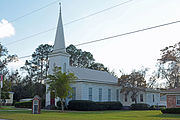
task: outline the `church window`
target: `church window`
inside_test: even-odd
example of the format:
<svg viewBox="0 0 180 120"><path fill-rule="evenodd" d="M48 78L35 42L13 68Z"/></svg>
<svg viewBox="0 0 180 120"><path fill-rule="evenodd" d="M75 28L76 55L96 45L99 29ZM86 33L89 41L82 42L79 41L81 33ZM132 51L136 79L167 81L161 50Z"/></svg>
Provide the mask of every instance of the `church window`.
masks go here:
<svg viewBox="0 0 180 120"><path fill-rule="evenodd" d="M89 88L89 100L92 100L92 88Z"/></svg>
<svg viewBox="0 0 180 120"><path fill-rule="evenodd" d="M73 89L72 94L72 100L76 100L76 87L72 87L72 91Z"/></svg>
<svg viewBox="0 0 180 120"><path fill-rule="evenodd" d="M153 95L153 102L155 102L154 93Z"/></svg>
<svg viewBox="0 0 180 120"><path fill-rule="evenodd" d="M143 94L140 94L140 102L143 102Z"/></svg>
<svg viewBox="0 0 180 120"><path fill-rule="evenodd" d="M179 105L180 105L180 96L176 96L176 104Z"/></svg>
<svg viewBox="0 0 180 120"><path fill-rule="evenodd" d="M125 102L127 102L127 94L125 94Z"/></svg>
<svg viewBox="0 0 180 120"><path fill-rule="evenodd" d="M63 66L63 72L66 72L66 63L64 63Z"/></svg>
<svg viewBox="0 0 180 120"><path fill-rule="evenodd" d="M102 100L102 88L99 88L99 102L103 101Z"/></svg>
<svg viewBox="0 0 180 120"><path fill-rule="evenodd" d="M108 89L108 101L111 101L111 89Z"/></svg>
<svg viewBox="0 0 180 120"><path fill-rule="evenodd" d="M117 89L116 92L116 100L119 101L119 89Z"/></svg>
<svg viewBox="0 0 180 120"><path fill-rule="evenodd" d="M132 96L131 99L133 103L135 100Z"/></svg>

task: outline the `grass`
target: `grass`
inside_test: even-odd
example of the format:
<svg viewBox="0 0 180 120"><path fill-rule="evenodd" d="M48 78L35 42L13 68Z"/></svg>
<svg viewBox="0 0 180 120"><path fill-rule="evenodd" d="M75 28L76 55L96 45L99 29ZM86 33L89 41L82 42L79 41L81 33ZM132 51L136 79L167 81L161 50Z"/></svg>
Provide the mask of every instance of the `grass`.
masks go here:
<svg viewBox="0 0 180 120"><path fill-rule="evenodd" d="M23 110L25 111L0 111L0 119L19 120L121 120L119 119L124 120L180 120L180 115L177 115L163 114L159 111L99 111L85 112L81 112L71 111L62 113L54 111L42 111L41 114L31 114L31 111Z"/></svg>
<svg viewBox="0 0 180 120"><path fill-rule="evenodd" d="M2 106L1 105L0 110L15 110L17 109L13 106Z"/></svg>

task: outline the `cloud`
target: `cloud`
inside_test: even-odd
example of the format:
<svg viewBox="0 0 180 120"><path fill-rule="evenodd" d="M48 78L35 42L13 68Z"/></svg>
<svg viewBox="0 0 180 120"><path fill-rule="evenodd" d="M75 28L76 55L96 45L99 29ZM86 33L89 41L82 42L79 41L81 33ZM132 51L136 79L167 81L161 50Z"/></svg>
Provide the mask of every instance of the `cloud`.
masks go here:
<svg viewBox="0 0 180 120"><path fill-rule="evenodd" d="M15 35L15 30L11 23L10 24L7 20L3 19L0 21L0 40L2 38L9 37Z"/></svg>

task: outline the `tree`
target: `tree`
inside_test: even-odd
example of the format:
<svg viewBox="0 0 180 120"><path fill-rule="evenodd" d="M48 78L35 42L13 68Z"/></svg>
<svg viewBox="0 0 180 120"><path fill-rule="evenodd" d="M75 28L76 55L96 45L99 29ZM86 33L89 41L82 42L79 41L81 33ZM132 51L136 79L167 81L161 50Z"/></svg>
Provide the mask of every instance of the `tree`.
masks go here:
<svg viewBox="0 0 180 120"><path fill-rule="evenodd" d="M70 45L66 48L67 54L68 52L71 56L70 57L70 64L71 66L82 67L87 68L96 60L92 57L94 56L89 52L83 51L81 49L77 49L74 45Z"/></svg>
<svg viewBox="0 0 180 120"><path fill-rule="evenodd" d="M16 70L14 71L8 72L6 76L6 77L8 80L9 82L10 80L11 86L12 86L17 84L21 82L22 80L22 76L20 75L18 70Z"/></svg>
<svg viewBox="0 0 180 120"><path fill-rule="evenodd" d="M158 59L159 64L158 62L158 77L166 80L166 82L169 88L175 88L180 86L179 76L180 68L180 42L172 46L165 47L165 48L161 50L161 57L162 58Z"/></svg>
<svg viewBox="0 0 180 120"><path fill-rule="evenodd" d="M33 65L31 61L30 60L26 60L25 63L25 64L22 68L21 66L21 71L25 72L26 75L25 76L23 79L26 83L38 82L37 77L37 68L38 70L37 66Z"/></svg>
<svg viewBox="0 0 180 120"><path fill-rule="evenodd" d="M157 71L153 71L150 75L150 77L148 79L147 88L152 88L150 89L159 88L160 87L158 81L159 80L158 76L158 72Z"/></svg>
<svg viewBox="0 0 180 120"><path fill-rule="evenodd" d="M14 82L12 82L13 84L12 89L14 92L14 99L18 101L23 98L31 98L35 96L35 95L39 95L42 99L43 101L45 98L45 86L43 80L44 79L47 77L47 73L49 65L48 60L48 56L52 51L53 47L50 45L46 44L42 44L38 46L38 47L32 55L32 59L30 60L26 60L24 65L25 66L21 67L21 71L24 72L25 76L20 77L18 70L13 73L9 74L8 79Z"/></svg>
<svg viewBox="0 0 180 120"><path fill-rule="evenodd" d="M122 87L121 92L122 93L124 93L126 95L130 94L131 96L132 101L136 101L134 102L137 103L137 98L138 94L140 91L144 91L146 87L145 74L147 70L148 69L144 69L144 70L135 71L135 70L130 73L131 74L125 74L121 75L121 76L118 80L118 84Z"/></svg>
<svg viewBox="0 0 180 120"><path fill-rule="evenodd" d="M106 67L101 63L96 63L94 57L93 59L93 55L89 52L83 51L81 49L77 49L74 45L70 45L66 48L67 54L68 52L71 56L70 57L70 64L71 66L80 67L92 69L101 71L105 71L109 72L107 67Z"/></svg>
<svg viewBox="0 0 180 120"><path fill-rule="evenodd" d="M6 48L1 44L0 45L0 59L1 57L0 62L0 74L4 76L5 78L5 76L8 72L7 65L9 62L16 61L17 59L17 55L8 55L8 52ZM5 99L9 97L9 93L8 92L10 91L9 86L8 84L10 83L6 80L4 80L3 83L4 86L0 92L0 100L1 98L5 100ZM1 105L1 100L0 103Z"/></svg>
<svg viewBox="0 0 180 120"><path fill-rule="evenodd" d="M17 55L8 55L8 51L1 43L0 45L0 59L1 57L0 62L0 68L1 74L5 74L3 72L4 69L6 69L6 65L10 62L15 61L17 61Z"/></svg>
<svg viewBox="0 0 180 120"><path fill-rule="evenodd" d="M0 90L2 90L1 93L1 98L5 103L5 99L9 99L9 92L11 89L11 84L8 80L4 79L3 84L3 88Z"/></svg>
<svg viewBox="0 0 180 120"><path fill-rule="evenodd" d="M149 82L147 83L147 87L150 88L154 88L157 81L157 77L154 75L153 75L149 78Z"/></svg>
<svg viewBox="0 0 180 120"><path fill-rule="evenodd" d="M5 58L5 57L8 53L7 49L1 44L0 45L0 59L1 57L0 62L0 70L2 75L4 73L2 73L6 66L7 62Z"/></svg>
<svg viewBox="0 0 180 120"><path fill-rule="evenodd" d="M109 72L108 68L106 67L101 63L97 63L93 62L88 68L96 70Z"/></svg>
<svg viewBox="0 0 180 120"><path fill-rule="evenodd" d="M38 79L40 79L41 84L42 82L42 80L47 77L48 68L49 68L48 56L51 52L52 54L53 46L51 45L46 44L42 44L38 46L38 49L37 47L35 51L32 55L32 59L31 64L34 64L32 65L36 66L37 70Z"/></svg>
<svg viewBox="0 0 180 120"><path fill-rule="evenodd" d="M69 96L72 92L72 89L70 85L72 83L76 81L74 80L78 78L72 73L63 73L61 72L61 68L56 66L54 68L54 73L52 75L48 75L49 81L48 79L47 84L49 84L49 86L48 90L52 92L54 92L55 96L55 97L59 97L61 102L61 107L62 111L64 111L64 107L63 103L67 97L71 97Z"/></svg>

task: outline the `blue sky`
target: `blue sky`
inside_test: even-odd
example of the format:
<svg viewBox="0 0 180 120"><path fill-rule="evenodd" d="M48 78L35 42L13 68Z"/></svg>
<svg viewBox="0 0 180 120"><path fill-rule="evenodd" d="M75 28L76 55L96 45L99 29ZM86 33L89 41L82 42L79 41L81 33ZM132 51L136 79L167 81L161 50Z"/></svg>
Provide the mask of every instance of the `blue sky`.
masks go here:
<svg viewBox="0 0 180 120"><path fill-rule="evenodd" d="M179 20L180 20L180 13L179 15L180 7L180 0L134 0L128 3L105 12L101 13L80 21L64 26L66 45L72 44L76 44L98 39L135 30ZM138 69L143 66L148 67L153 69L160 55L160 50L169 45L173 45L179 41L180 24L175 24L169 26L125 36L91 44L77 47L90 52L94 55L97 62L101 62L112 70L114 69L118 74L119 69L123 69L126 73L134 69ZM56 27L59 13L59 2L23 18L11 23L15 30L15 34L8 37L0 38L0 42L3 44L7 44L16 40L18 40L33 34ZM67 23L71 21L88 15L129 0L61 0L62 6L63 23ZM16 0L0 0L0 21L3 19L10 21L27 13L53 2L53 0ZM55 30L21 41L17 43L5 46L8 48L10 54L16 54L20 57L32 54L35 49L38 45L48 43L53 43L55 38Z"/></svg>

